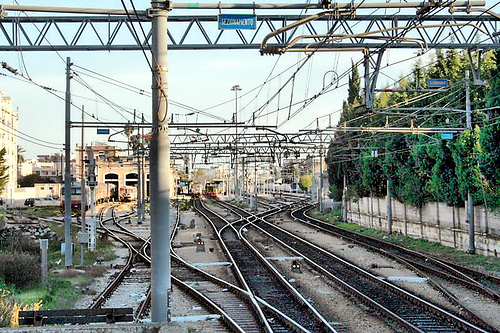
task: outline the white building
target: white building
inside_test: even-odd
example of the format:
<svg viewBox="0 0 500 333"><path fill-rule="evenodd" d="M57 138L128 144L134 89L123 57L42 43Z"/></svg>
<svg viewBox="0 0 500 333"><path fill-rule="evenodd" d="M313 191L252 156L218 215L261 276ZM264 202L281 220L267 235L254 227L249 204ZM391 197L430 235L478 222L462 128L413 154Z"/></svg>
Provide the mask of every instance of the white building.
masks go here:
<svg viewBox="0 0 500 333"><path fill-rule="evenodd" d="M7 171L8 177L8 181L3 191L0 196L9 200L14 199L14 192L17 187L17 135L18 113L18 109L14 110L12 106L12 99L6 96L0 91L1 120L0 127L0 149L5 148L6 152L5 157L5 165L9 167Z"/></svg>

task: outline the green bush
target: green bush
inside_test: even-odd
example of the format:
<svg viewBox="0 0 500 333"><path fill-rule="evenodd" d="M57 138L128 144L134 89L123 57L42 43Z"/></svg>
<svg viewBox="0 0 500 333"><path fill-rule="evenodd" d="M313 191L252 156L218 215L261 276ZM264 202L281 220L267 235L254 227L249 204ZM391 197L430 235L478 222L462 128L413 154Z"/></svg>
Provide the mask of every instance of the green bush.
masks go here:
<svg viewBox="0 0 500 333"><path fill-rule="evenodd" d="M23 235L19 232L14 233L6 239L4 241L2 245L2 249L12 253L15 252L27 252L31 254L37 254L40 252L39 243L36 241L25 235Z"/></svg>
<svg viewBox="0 0 500 333"><path fill-rule="evenodd" d="M179 208L179 210L182 211L187 211L192 210L192 200L184 200L180 203Z"/></svg>
<svg viewBox="0 0 500 333"><path fill-rule="evenodd" d="M22 252L18 252L14 253L4 253L0 254L0 277L4 280L7 285L12 285L19 289L25 288L28 286L36 284L40 281L41 269L39 256L34 255Z"/></svg>
<svg viewBox="0 0 500 333"><path fill-rule="evenodd" d="M69 308L73 307L76 300L81 297L69 280L57 278L49 279L48 293L42 298L42 309L62 309Z"/></svg>

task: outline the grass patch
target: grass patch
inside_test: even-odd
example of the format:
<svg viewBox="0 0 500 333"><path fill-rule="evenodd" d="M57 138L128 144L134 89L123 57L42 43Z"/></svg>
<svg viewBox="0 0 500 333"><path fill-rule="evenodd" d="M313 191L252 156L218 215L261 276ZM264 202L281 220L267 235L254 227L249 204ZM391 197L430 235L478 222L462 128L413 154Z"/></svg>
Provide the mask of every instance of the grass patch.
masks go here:
<svg viewBox="0 0 500 333"><path fill-rule="evenodd" d="M63 309L72 308L77 300L81 298L81 293L78 291L76 289L70 280L64 279L54 278L49 281L49 286L46 294L42 299L42 309Z"/></svg>
<svg viewBox="0 0 500 333"><path fill-rule="evenodd" d="M233 204L233 205L245 210L249 209L249 205L246 202L242 201L232 200L228 202L232 204Z"/></svg>
<svg viewBox="0 0 500 333"><path fill-rule="evenodd" d="M25 213L45 218L46 217L60 217L65 216L61 212L59 206L39 207L34 206L36 207L20 207L10 208L7 210L12 211L21 211Z"/></svg>
<svg viewBox="0 0 500 333"><path fill-rule="evenodd" d="M332 224L340 222L341 215L341 211L342 210L338 209L337 210L333 210L330 212L320 212L316 210L312 211L311 212L311 216L315 218L329 223Z"/></svg>
<svg viewBox="0 0 500 333"><path fill-rule="evenodd" d="M47 293L47 291L45 287L35 287L37 288L28 289L18 293L16 293L15 300L19 303L24 304L28 304L38 302L44 298Z"/></svg>
<svg viewBox="0 0 500 333"><path fill-rule="evenodd" d="M75 302L81 298L81 289L92 284L93 279L103 275L107 271L107 267L99 266L94 266L97 257L103 257L107 262L117 258L114 252L115 246L111 240L105 238L103 239L98 239L96 245L96 250L92 252L85 251L85 260L83 270L85 270L85 274L74 273L71 271L65 271L64 266L65 266L64 257L60 251L60 242L49 241L49 273L48 286L32 286L28 288L20 290L6 284L0 279L0 289L9 290L16 303L23 304L30 304L42 301L42 309L64 309L74 307ZM73 265L80 264L80 246L75 243L75 252L73 258ZM59 234L59 232L64 233L64 227L58 224L51 224L51 229ZM61 270L59 275L54 274L54 270Z"/></svg>

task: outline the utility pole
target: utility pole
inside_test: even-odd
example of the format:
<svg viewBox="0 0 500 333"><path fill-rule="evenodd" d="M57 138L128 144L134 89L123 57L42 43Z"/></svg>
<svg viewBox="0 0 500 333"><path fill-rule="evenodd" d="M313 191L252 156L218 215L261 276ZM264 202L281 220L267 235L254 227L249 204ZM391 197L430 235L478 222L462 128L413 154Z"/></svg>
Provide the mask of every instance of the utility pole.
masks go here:
<svg viewBox="0 0 500 333"><path fill-rule="evenodd" d="M138 218L137 222L138 224L142 224L142 206L141 179L141 161L142 159L141 154L144 154L143 148L141 142L142 144L142 139L140 136L140 126L138 126L137 130L138 130L137 134L139 139L137 151L137 218Z"/></svg>
<svg viewBox="0 0 500 333"><path fill-rule="evenodd" d="M342 212L343 222L346 223L347 223L347 212L348 214L347 205L347 178L345 174L343 176L343 182L342 201L343 205L342 206Z"/></svg>
<svg viewBox="0 0 500 333"><path fill-rule="evenodd" d="M238 172L238 118L238 91L242 90L240 86L239 85L235 85L230 89L235 92L235 115L234 119L235 123L235 193L236 199L240 197L239 183Z"/></svg>
<svg viewBox="0 0 500 333"><path fill-rule="evenodd" d="M141 184L141 192L142 196L141 197L142 201L141 202L141 215L144 220L145 212L145 195L146 197L145 191L146 187L145 166L145 162L146 162L145 158L145 154L143 154L141 158L142 164L142 170L141 177L142 175ZM144 153L144 127L142 128L141 141L141 146ZM145 121L144 118L144 114L142 114L142 123L146 122Z"/></svg>
<svg viewBox="0 0 500 333"><path fill-rule="evenodd" d="M66 81L65 104L65 162L64 195L65 205L64 203L65 217L65 267L69 269L72 265L71 228L71 172L70 165L71 161L70 156L71 141L70 136L71 108L71 93L70 89L71 71L71 62L70 57L67 57L66 70Z"/></svg>
<svg viewBox="0 0 500 333"><path fill-rule="evenodd" d="M89 176L90 198L90 245L89 249L92 253L95 249L96 232L95 209L95 186L97 185L95 171L95 162L93 149L91 148L88 153L89 165Z"/></svg>
<svg viewBox="0 0 500 333"><path fill-rule="evenodd" d="M320 149L319 153L320 161L320 183L319 198L320 208L320 212L323 212L324 208L323 197L323 159L322 140L322 134L320 131Z"/></svg>
<svg viewBox="0 0 500 333"><path fill-rule="evenodd" d="M474 220L474 206L473 199L469 188L467 194L467 218L469 225L469 248L468 252L471 254L475 254L475 244L474 235L475 231ZM470 98L470 82L469 71L466 71L465 74L466 96L466 121L467 127L472 133L472 114Z"/></svg>
<svg viewBox="0 0 500 333"><path fill-rule="evenodd" d="M171 190L170 163L170 143L168 135L167 70L167 26L168 12L172 7L169 1L152 0L149 14L152 20L152 42L151 46L152 56L152 123L153 123L150 155L151 220L151 321L163 323L171 321L171 278L170 255L170 194Z"/></svg>
<svg viewBox="0 0 500 333"><path fill-rule="evenodd" d="M81 161L80 159L81 166L80 175L81 181L80 186L81 184L81 236L86 232L86 223L85 219L86 209L86 202L85 179L85 174L84 167L85 163L84 154L84 148L85 144L84 137L85 139L84 132L84 107L82 104L82 118L81 141ZM83 266L84 262L84 244L82 241L80 244L80 265Z"/></svg>
<svg viewBox="0 0 500 333"><path fill-rule="evenodd" d="M255 176L254 183L254 210L256 213L258 209L257 204L257 160L255 156L254 165L254 172Z"/></svg>
<svg viewBox="0 0 500 333"><path fill-rule="evenodd" d="M387 223L388 233L391 234L392 234L392 214L391 195L391 180L389 177L387 180L387 195L386 199L387 209Z"/></svg>

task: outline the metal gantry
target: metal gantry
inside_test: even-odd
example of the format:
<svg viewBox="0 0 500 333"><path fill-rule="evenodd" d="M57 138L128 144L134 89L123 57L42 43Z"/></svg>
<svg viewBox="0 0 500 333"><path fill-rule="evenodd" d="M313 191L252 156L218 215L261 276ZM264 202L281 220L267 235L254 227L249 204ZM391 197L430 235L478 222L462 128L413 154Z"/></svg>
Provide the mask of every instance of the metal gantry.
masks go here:
<svg viewBox="0 0 500 333"><path fill-rule="evenodd" d="M168 253L170 220L169 216L170 196L170 146L168 129L167 72L167 45L170 50L221 49L241 49L260 50L262 54L278 54L288 51L318 52L325 51L363 51L365 59L365 87L367 106L371 104L383 52L390 48L425 50L435 48L486 50L500 48L498 24L500 17L484 8L485 1L434 1L389 3L361 2L335 3L325 0L315 4L209 4L173 3L163 0L151 2L151 8L145 11L137 11L5 5L0 5L0 51L115 51L152 49L152 81L153 119L151 149L151 187L152 322L170 321L170 265ZM282 10L313 10L318 12L306 15L258 15L256 30L236 31L217 30L217 15L201 15L171 16L167 14L172 9L179 10L259 10L263 9ZM319 131L311 131L304 134L288 135L274 133L267 135L251 134L252 146L256 148L261 143L273 156L282 145L287 149L315 147L318 134L320 147L329 140ZM220 147L221 142L210 141L213 136L205 134L204 142L197 142L204 134L198 134L193 142L178 144L200 150L213 145ZM242 140L242 136L234 137L229 135L218 137L234 153L231 144ZM357 15L361 12L376 9L392 10L388 15ZM53 12L55 16L25 16L22 12ZM139 36L132 25L140 23L145 30L144 36ZM20 15L6 16L8 11L17 11ZM400 13L400 11L416 10L414 14ZM70 99L66 99L67 114L70 107ZM65 124L69 136L69 118ZM66 259L66 266L71 266L71 260ZM306 29L296 29L303 24ZM446 9L450 15L442 15ZM66 180L66 192L70 188ZM464 11L469 15L456 14ZM167 31L167 16L170 25ZM172 146L176 146L174 135Z"/></svg>
<svg viewBox="0 0 500 333"><path fill-rule="evenodd" d="M376 50L389 48L406 49L438 48L449 49L490 49L499 48L500 17L492 13L451 14L445 15L441 12L431 15L422 16L405 14L375 15L354 14L335 18L335 11L303 24L306 29L288 29L280 33L276 32L305 18L300 15L257 15L257 30L217 30L217 15L201 15L169 16L168 43L170 50L201 50L234 49L260 50L263 39L270 33L275 34L267 41L270 48L288 48L292 50L320 49L329 50L333 48L337 50ZM24 16L7 16L0 19L0 51L138 51L151 44L151 20L143 10L138 16L131 14L131 21L124 15ZM131 25L141 23L145 30L145 36L135 36Z"/></svg>

